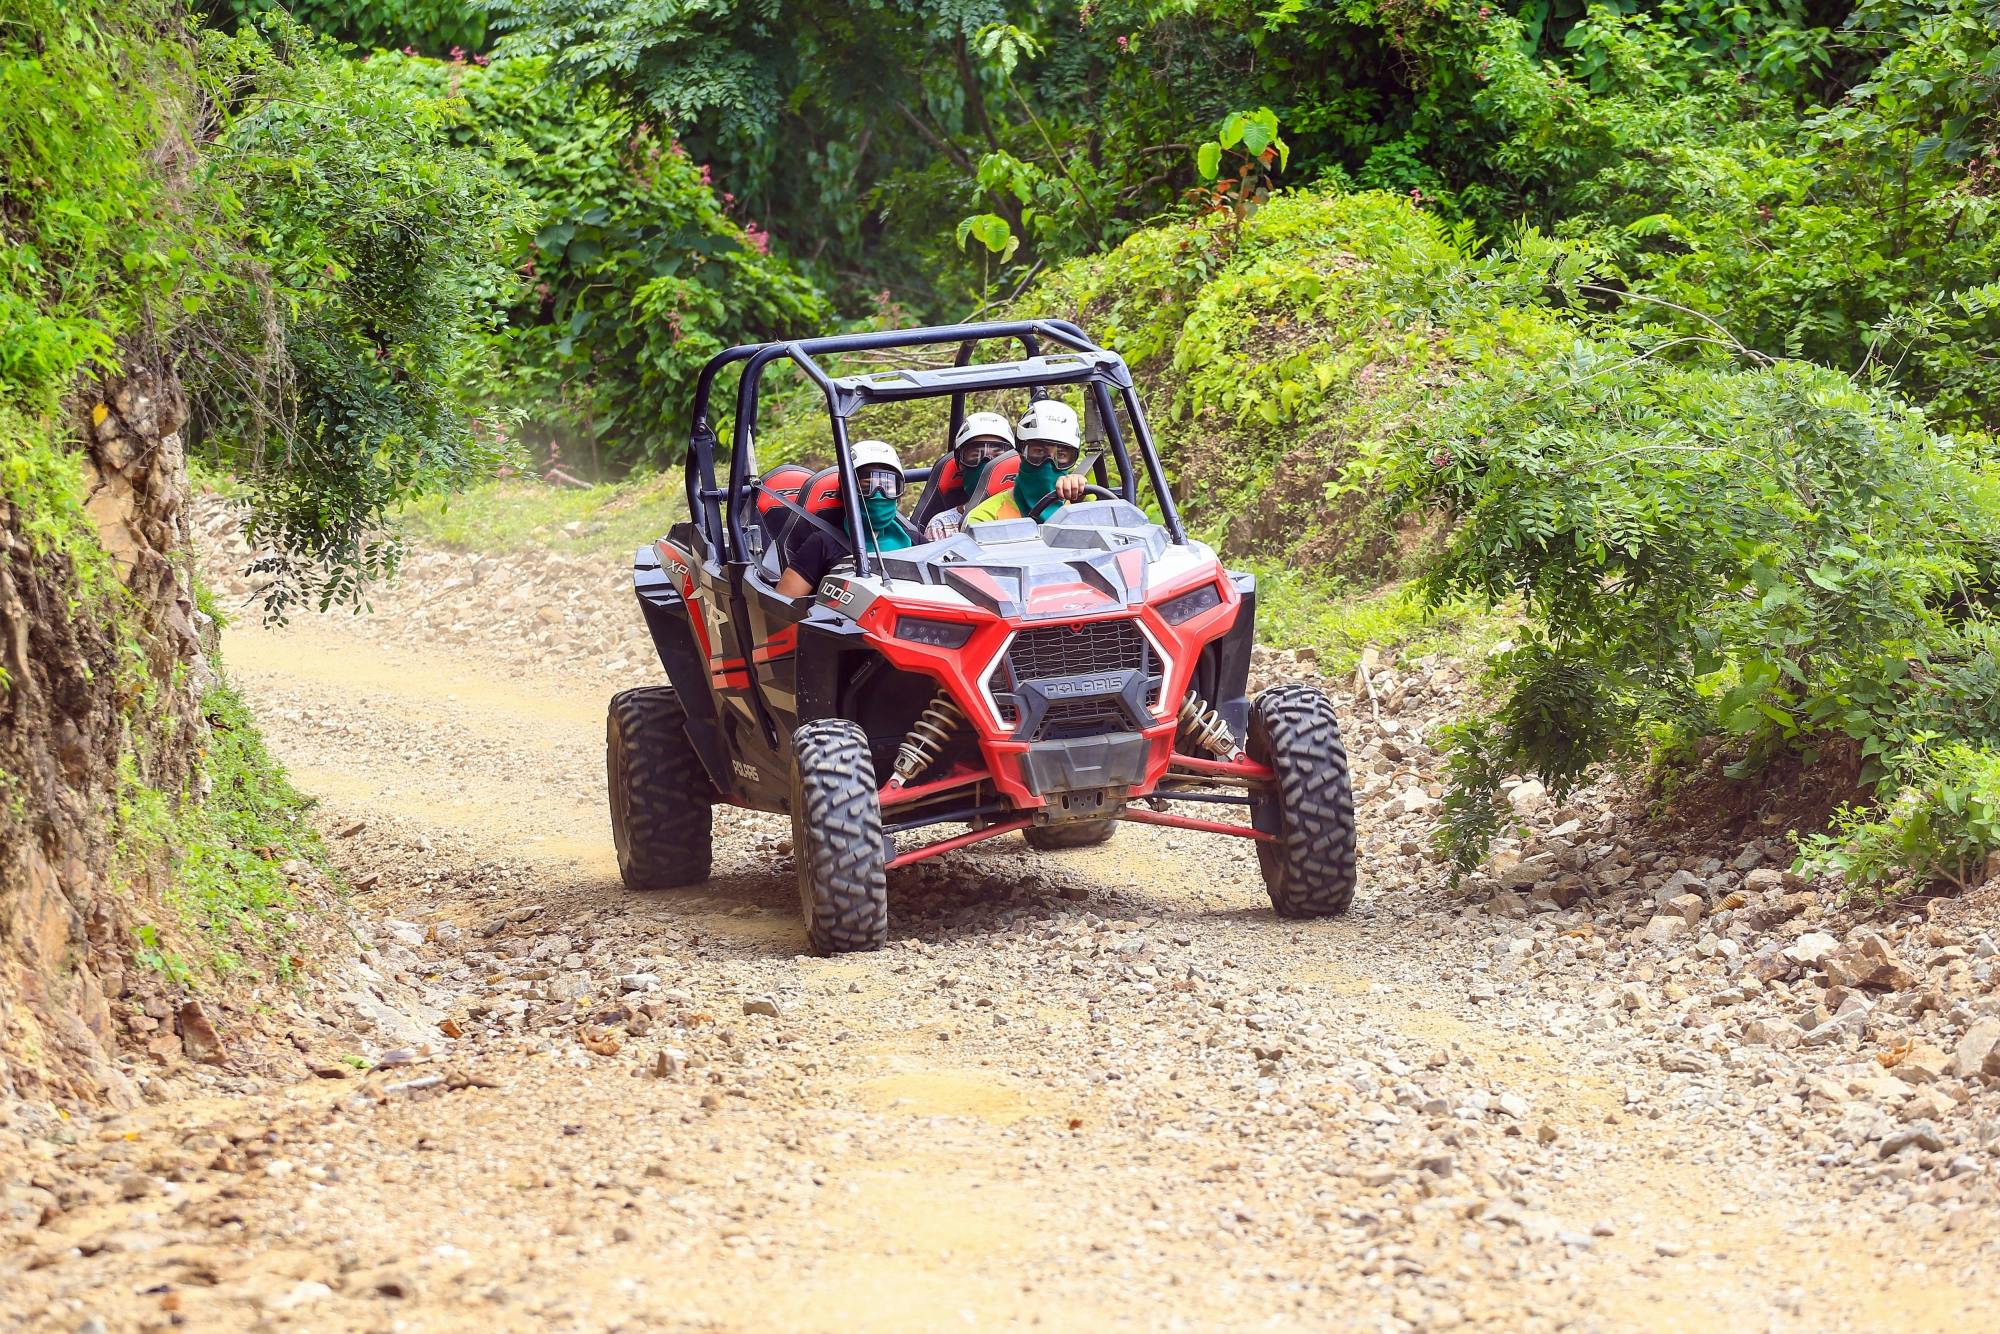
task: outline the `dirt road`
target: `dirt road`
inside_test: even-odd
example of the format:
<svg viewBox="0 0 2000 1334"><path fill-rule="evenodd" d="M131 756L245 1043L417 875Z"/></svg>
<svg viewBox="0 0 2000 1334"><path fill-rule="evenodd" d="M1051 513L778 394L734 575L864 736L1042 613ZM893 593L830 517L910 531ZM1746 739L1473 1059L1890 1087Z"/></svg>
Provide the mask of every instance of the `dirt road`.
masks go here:
<svg viewBox="0 0 2000 1334"><path fill-rule="evenodd" d="M113 1196L66 1210L0 1263L0 1325L63 1328L819 1330L1052 1329L1974 1329L2000 1326L1992 1156L1979 1146L1989 1090L1951 1113L1965 1143L1846 1141L1799 1083L1834 1059L1662 1031L1675 997L1725 985L1733 957L1591 950L1591 909L1517 917L1473 910L1422 865L1406 829L1407 787L1372 783L1364 890L1349 919L1303 926L1274 919L1244 849L1133 826L1103 849L1037 856L1011 837L892 876L892 948L836 961L805 958L782 822L722 810L715 879L699 890L634 896L618 887L603 810L602 707L611 688L650 677L587 655L535 643L452 642L414 612L417 584L370 618L305 618L287 630L232 629L224 656L300 785L322 798L337 855L373 887L355 897L369 967L418 989L450 1022L409 1065L143 1109L78 1129L67 1167L116 1183ZM388 1040L357 1032L351 1054L373 1063Z"/></svg>

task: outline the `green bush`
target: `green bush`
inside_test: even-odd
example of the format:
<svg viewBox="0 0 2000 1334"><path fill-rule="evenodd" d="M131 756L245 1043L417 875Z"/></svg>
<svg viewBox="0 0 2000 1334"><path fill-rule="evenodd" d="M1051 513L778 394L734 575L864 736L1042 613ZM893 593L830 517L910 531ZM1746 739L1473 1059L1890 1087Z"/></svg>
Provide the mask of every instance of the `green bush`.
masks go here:
<svg viewBox="0 0 2000 1334"><path fill-rule="evenodd" d="M285 948L297 930L302 904L286 861L303 860L330 875L325 850L308 817L312 802L297 791L269 754L244 703L232 687L217 686L202 701L212 738L184 792L164 793L141 783L127 758L117 813L118 846L127 874L163 864L167 871L163 905L172 916L140 925L140 961L187 985L205 974L225 975L248 967L286 977L294 968Z"/></svg>
<svg viewBox="0 0 2000 1334"><path fill-rule="evenodd" d="M231 31L247 20L254 24L281 10L316 32L343 43L353 43L364 49L412 47L429 55L449 56L455 47L467 52L482 49L488 32L484 5L457 0L285 0L203 0L207 23Z"/></svg>
<svg viewBox="0 0 2000 1334"><path fill-rule="evenodd" d="M505 264L507 240L527 224L526 204L486 158L450 143L446 100L421 96L279 18L229 38L209 33L203 52L204 75L225 94L221 131L204 156L206 198L226 243L215 260L230 276L185 338L197 445L209 458L246 476L252 487L249 533L273 552L254 567L267 613L279 616L302 597L326 605L357 599L363 582L393 569L399 548L380 535L389 511L405 498L485 476L505 453L495 424L480 422L476 389L498 298L516 282Z"/></svg>
<svg viewBox="0 0 2000 1334"><path fill-rule="evenodd" d="M1530 620L1519 646L1492 666L1503 702L1457 736L1464 799L1451 809L1444 839L1463 864L1480 854L1500 812L1477 792L1511 771L1537 772L1560 794L1600 760L1686 750L1698 738L1726 738L1740 750L1742 774L1784 749L1812 758L1839 744L1857 748L1863 783L1878 784L1944 720L1972 741L2000 740L1999 718L1976 716L1951 680L1991 674L1990 610L2000 566L2000 489L1979 446L1936 433L1915 410L1810 364L1670 366L1618 342L1578 340L1555 362L1461 383L1434 419L1373 474L1403 506L1445 516L1452 532L1423 584L1435 599L1519 600Z"/></svg>
<svg viewBox="0 0 2000 1334"><path fill-rule="evenodd" d="M499 59L485 66L384 54L368 61L368 77L406 97L450 105L442 136L503 174L526 197L533 222L507 241L508 261L525 279L488 292L499 332L484 352L481 393L518 419L520 438L544 454L601 477L608 467L674 464L685 450L687 402L695 377L709 356L736 342L815 331L831 315L819 293L781 258L768 255L769 239L757 226L732 217L707 176L671 135L617 108L601 93L578 93L556 79L546 59Z"/></svg>
<svg viewBox="0 0 2000 1334"><path fill-rule="evenodd" d="M1534 363L1568 336L1548 304L1550 293L1579 282L1582 253L1526 232L1508 246L1482 246L1465 224L1453 226L1389 193L1319 189L1281 192L1243 223L1211 218L1141 230L1107 254L1060 266L1014 305L1018 313L1072 315L1132 361L1188 520L1236 554L1258 553L1354 578L1396 573L1424 543L1421 521L1404 527L1364 489L1339 485L1347 467L1426 423L1438 393L1463 377Z"/></svg>
<svg viewBox="0 0 2000 1334"><path fill-rule="evenodd" d="M185 48L174 40L171 8L151 0L116 6L19 0L0 27L0 410L23 415L27 424L9 423L10 431L56 432L56 405L80 375L113 372L120 362L120 343L151 317L169 314L176 296L198 302L200 279L188 273L191 250L201 242L180 200L163 178L153 152L173 134L190 62Z"/></svg>
<svg viewBox="0 0 2000 1334"><path fill-rule="evenodd" d="M1801 839L1799 869L1840 875L1848 885L1888 896L1903 888L1922 888L1939 881L1963 890L1981 884L1991 872L1991 856L2000 849L2000 750L1949 742L1902 765L1898 785L1878 808L1843 807L1828 831Z"/></svg>
<svg viewBox="0 0 2000 1334"><path fill-rule="evenodd" d="M253 530L277 552L264 566L266 608L278 614L302 596L324 603L356 597L361 581L392 566L396 547L378 536L386 509L410 495L485 473L498 453L495 429L475 430L472 365L485 353L480 331L513 283L502 241L526 228L526 215L500 175L444 138L445 104L389 85L277 14L232 36L189 33L183 12L161 4L60 6L32 0L0 28L0 412L10 439L30 448L9 470L10 494L24 496L36 450L61 452L77 428L59 412L64 396L115 374L133 351L173 355L193 395L195 447L249 477ZM30 524L49 534L74 507L30 505Z"/></svg>

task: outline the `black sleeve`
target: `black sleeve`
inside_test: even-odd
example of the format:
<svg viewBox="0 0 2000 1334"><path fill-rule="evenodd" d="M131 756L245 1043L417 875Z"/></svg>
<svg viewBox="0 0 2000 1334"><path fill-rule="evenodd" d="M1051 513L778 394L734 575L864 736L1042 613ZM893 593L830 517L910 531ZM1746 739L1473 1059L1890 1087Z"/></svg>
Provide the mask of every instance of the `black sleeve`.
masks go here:
<svg viewBox="0 0 2000 1334"><path fill-rule="evenodd" d="M849 555L845 544L827 533L815 529L810 531L794 553L790 568L796 572L815 590L834 564Z"/></svg>

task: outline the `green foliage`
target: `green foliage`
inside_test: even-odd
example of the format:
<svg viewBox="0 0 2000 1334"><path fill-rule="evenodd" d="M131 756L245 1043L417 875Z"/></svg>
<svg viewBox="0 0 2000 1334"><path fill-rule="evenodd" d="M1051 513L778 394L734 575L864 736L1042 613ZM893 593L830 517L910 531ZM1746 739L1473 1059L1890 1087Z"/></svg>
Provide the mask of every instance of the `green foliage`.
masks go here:
<svg viewBox="0 0 2000 1334"><path fill-rule="evenodd" d="M784 260L767 255L768 237L753 224L737 222L678 141L595 94L577 94L555 79L543 59L499 59L484 67L384 54L368 62L369 77L404 98L448 107L440 136L511 181L530 204L532 222L504 241L509 260L528 280L488 288L489 309L506 322L483 355L480 391L519 420L519 437L543 455L601 475L606 466L675 463L685 448L687 401L696 375L709 356L736 342L810 331L830 314L818 293Z"/></svg>
<svg viewBox="0 0 2000 1334"><path fill-rule="evenodd" d="M87 595L104 595L115 583L109 558L84 514L83 477L75 459L40 422L32 421L7 408L0 407L0 439L7 443L0 451L0 504L13 510L14 525L37 553L57 553L68 559L81 587Z"/></svg>
<svg viewBox="0 0 2000 1334"><path fill-rule="evenodd" d="M0 27L0 412L19 414L8 433L48 420L76 377L116 369L121 341L186 281L187 239L179 202L164 183L151 150L172 132L180 92L191 71L185 50L171 39L170 9L152 1L116 6L19 0Z"/></svg>
<svg viewBox="0 0 2000 1334"><path fill-rule="evenodd" d="M488 471L495 434L472 429L471 369L483 321L512 280L501 265L500 238L525 227L525 216L491 167L442 141L443 106L393 89L277 15L260 31L194 41L168 7L37 4L0 29L0 414L27 451L8 460L9 494L58 495L47 482L74 427L57 410L79 378L115 374L135 338L176 352L194 398L196 445L252 478L253 528L277 553L265 566L267 609L281 614L296 598L353 599L362 580L393 565L395 547L374 537L386 508L409 495ZM90 545L73 505L27 504L28 525L50 542L66 531L72 555Z"/></svg>
<svg viewBox="0 0 2000 1334"><path fill-rule="evenodd" d="M1805 357L1896 384L1934 405L1942 420L1991 424L2000 375L2000 325L1988 285L2000 262L2000 215L1992 204L2000 94L2000 32L1990 0L1864 1L1839 31L1813 26L1785 7L1711 14L1686 9L1624 14L1598 7L1567 31L1563 61L1536 60L1517 38L1521 23L1500 12L1476 22L1422 22L1404 33L1427 62L1411 130L1394 151L1408 154L1407 182L1425 198L1494 229L1519 216L1588 242L1606 260L1609 287L1641 294L1623 313L1635 327L1666 335L1704 334L1718 320L1746 345L1769 356ZM1822 104L1820 80L1839 66L1854 71L1843 91ZM1373 156L1356 174L1364 184L1390 184Z"/></svg>
<svg viewBox="0 0 2000 1334"><path fill-rule="evenodd" d="M1222 119L1213 139L1198 146L1196 153L1198 168L1203 178L1213 180L1218 176L1224 154L1237 153L1248 160L1266 164L1274 159L1281 170L1289 161L1289 147L1280 136L1278 118L1267 106L1252 112L1234 111Z"/></svg>
<svg viewBox="0 0 2000 1334"><path fill-rule="evenodd" d="M247 20L254 24L281 10L289 13L292 18L323 36L364 48L412 48L427 55L448 56L456 48L468 52L482 49L486 39L487 20L484 5L463 0L285 0L205 0L205 17L209 24L232 32Z"/></svg>
<svg viewBox="0 0 2000 1334"><path fill-rule="evenodd" d="M266 749L241 698L229 686L217 686L202 701L213 738L185 792L165 794L142 783L127 758L117 814L120 856L129 875L163 864L168 872L163 903L173 917L140 926L140 960L184 984L249 968L284 977L294 968L285 952L304 908L285 862L299 858L327 871L326 852L308 820L311 802L296 791Z"/></svg>
<svg viewBox="0 0 2000 1334"><path fill-rule="evenodd" d="M1959 742L1913 757L1898 776L1901 783L1879 808L1842 808L1829 831L1800 839L1800 869L1838 874L1848 885L1891 898L1898 891L1942 882L1966 890L1986 880L1992 855L2000 849L2000 751Z"/></svg>
<svg viewBox="0 0 2000 1334"><path fill-rule="evenodd" d="M1018 306L1073 315L1126 356L1149 391L1152 414L1189 520L1240 553L1255 551L1362 576L1395 571L1422 541L1420 520L1404 531L1368 489L1337 486L1347 466L1427 421L1440 388L1490 367L1510 367L1555 350L1568 335L1545 304L1549 291L1578 284L1584 261L1578 250L1526 233L1507 248L1481 248L1465 224L1454 227L1386 192L1283 191L1243 223L1217 216L1142 231L1106 255L1065 265L1037 284Z"/></svg>
<svg viewBox="0 0 2000 1334"><path fill-rule="evenodd" d="M1007 219L996 214L986 213L971 216L961 221L955 231L955 239L960 249L966 249L969 240L976 240L990 253L997 255L1003 263L1011 259L1019 247L1020 241Z"/></svg>
<svg viewBox="0 0 2000 1334"><path fill-rule="evenodd" d="M957 205L978 152L1006 147L994 118L1004 104L1006 73L1023 49L1018 41L991 41L990 24L1034 25L1039 5L995 0L887 0L872 3L806 4L798 0L727 0L699 5L604 2L600 0L506 0L498 9L504 55L548 57L557 73L579 84L605 87L641 116L676 127L697 161L709 163L755 218L786 218L786 238L809 260L826 257L818 272L857 296L876 287L856 285L848 267L880 234L863 202L888 176L905 172L899 199L882 205L925 219L907 238L940 237L965 209ZM962 175L942 192L914 186L925 165L940 151ZM883 253L875 281L904 285L919 281L908 255ZM1018 209L996 198L996 208L1021 232ZM973 49L980 34L989 33L984 60ZM909 197L914 189L929 196L920 205Z"/></svg>
<svg viewBox="0 0 2000 1334"><path fill-rule="evenodd" d="M1808 364L1675 366L1613 342L1577 340L1555 360L1460 383L1432 423L1372 474L1404 506L1445 513L1454 529L1424 585L1434 598L1518 599L1530 618L1521 646L1493 664L1505 697L1487 724L1462 734L1469 776L1535 771L1560 795L1598 761L1707 737L1734 738L1746 770L1783 747L1816 757L1830 746L1856 747L1871 785L1924 736L1923 711L1937 705L1930 662L1958 659L1946 672L1973 670L2000 559L2000 496L1977 449L1932 431L1919 413ZM1477 821L1447 837L1463 864L1483 850ZM1954 722L2000 739L1962 709Z"/></svg>
<svg viewBox="0 0 2000 1334"><path fill-rule="evenodd" d="M503 454L497 429L476 421L475 376L499 298L515 281L504 265L505 243L528 223L524 204L488 160L448 142L449 107L443 99L417 96L369 63L352 62L284 20L271 20L267 34L209 35L203 66L229 95L221 132L205 156L208 190L233 249L222 257L236 279L213 299L184 364L195 400L198 445L209 457L248 476L254 489L249 534L273 552L257 564L267 614L281 615L302 597L323 606L357 599L364 581L393 569L399 548L377 536L390 509L405 498L486 475Z"/></svg>

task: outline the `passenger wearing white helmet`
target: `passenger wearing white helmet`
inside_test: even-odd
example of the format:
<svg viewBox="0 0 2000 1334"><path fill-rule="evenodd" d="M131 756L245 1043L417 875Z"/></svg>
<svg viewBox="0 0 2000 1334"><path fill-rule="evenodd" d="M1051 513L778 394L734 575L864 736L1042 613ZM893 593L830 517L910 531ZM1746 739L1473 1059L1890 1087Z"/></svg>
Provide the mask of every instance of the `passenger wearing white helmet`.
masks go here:
<svg viewBox="0 0 2000 1334"><path fill-rule="evenodd" d="M1006 418L998 412L981 411L966 415L954 438L954 456L958 464L967 505L981 496L980 485L992 464L1015 450L1014 433ZM940 540L960 530L964 522L965 504L936 513L927 523L924 536L926 541Z"/></svg>
<svg viewBox="0 0 2000 1334"><path fill-rule="evenodd" d="M988 497L965 516L965 524L1024 517L1044 519L1051 499L1069 503L1083 495L1087 484L1083 475L1071 472L1081 457L1082 445L1077 412L1066 404L1053 398L1034 402L1018 423L1014 433L1022 460L1013 487Z"/></svg>
<svg viewBox="0 0 2000 1334"><path fill-rule="evenodd" d="M896 450L880 440L864 440L852 446L851 456L862 503L866 531L862 539L870 552L877 554L905 549L915 544L915 535L896 507L904 486L904 473ZM830 570L853 555L848 540L824 529L799 523L797 527L806 528L775 589L782 596L796 598L811 594Z"/></svg>

